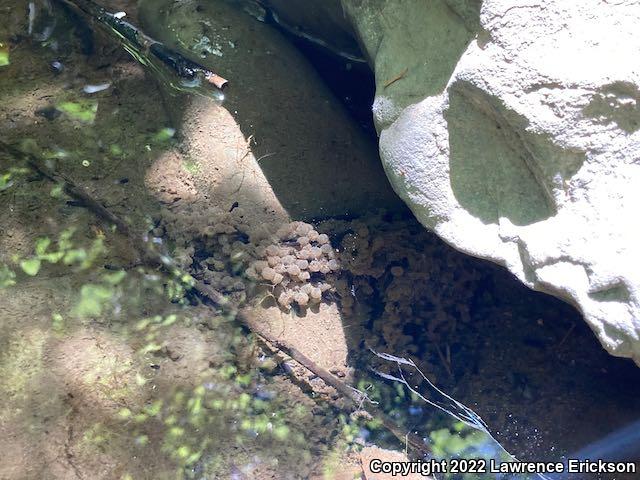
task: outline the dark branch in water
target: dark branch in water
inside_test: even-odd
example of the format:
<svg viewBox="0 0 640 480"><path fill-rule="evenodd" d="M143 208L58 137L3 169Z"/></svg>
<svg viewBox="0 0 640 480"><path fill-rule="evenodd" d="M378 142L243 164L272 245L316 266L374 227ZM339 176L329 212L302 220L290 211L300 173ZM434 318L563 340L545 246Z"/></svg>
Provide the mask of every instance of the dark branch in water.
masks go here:
<svg viewBox="0 0 640 480"><path fill-rule="evenodd" d="M36 157L35 155L24 152L18 148L5 142L0 139L0 149L17 159L24 159L30 168L53 183L61 185L66 193L71 197L76 199L84 206L93 212L102 219L114 225L123 233L129 235L129 229L127 224L109 211L99 202L64 176L50 169L46 166L45 161Z"/></svg>
<svg viewBox="0 0 640 480"><path fill-rule="evenodd" d="M363 409L375 418L401 442L411 446L421 457L430 454L430 449L420 437L412 432L407 432L400 427L390 418L364 393L335 376L309 358L288 342L278 339L270 333L260 328L242 311L237 311L224 295L203 282L197 280L179 269L171 259L157 250L154 244L146 241L131 230L127 223L111 212L98 200L93 197L80 187L76 186L72 180L57 172L47 164L46 160L32 153L26 152L15 146L0 140L0 150L18 160L24 160L30 168L52 183L62 186L65 192L107 223L128 239L140 255L143 262L150 266L162 268L182 283L186 290L195 292L202 302L221 310L236 319L262 342L272 349L280 352L291 358L314 375L320 378L359 409Z"/></svg>
<svg viewBox="0 0 640 480"><path fill-rule="evenodd" d="M168 69L184 83L197 84L201 78L221 91L228 83L226 79L200 64L195 62L148 36L138 28L90 0L58 0L64 3L70 5L99 23L112 35L117 37L123 44L125 49L142 64L149 67L157 66L158 63Z"/></svg>

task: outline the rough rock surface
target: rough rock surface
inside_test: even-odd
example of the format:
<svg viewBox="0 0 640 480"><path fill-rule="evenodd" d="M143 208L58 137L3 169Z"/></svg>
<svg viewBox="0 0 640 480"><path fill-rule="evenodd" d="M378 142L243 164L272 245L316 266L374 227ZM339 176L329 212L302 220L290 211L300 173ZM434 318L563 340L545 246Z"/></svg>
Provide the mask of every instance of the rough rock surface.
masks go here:
<svg viewBox="0 0 640 480"><path fill-rule="evenodd" d="M342 4L376 73L377 93L373 109L384 167L395 189L423 224L461 251L502 264L528 286L565 299L577 306L606 349L614 355L630 357L640 364L640 279L637 246L640 234L632 213L640 198L640 89L640 70L629 59L640 49L640 5L636 2L587 0L582 2L493 0L342 0Z"/></svg>

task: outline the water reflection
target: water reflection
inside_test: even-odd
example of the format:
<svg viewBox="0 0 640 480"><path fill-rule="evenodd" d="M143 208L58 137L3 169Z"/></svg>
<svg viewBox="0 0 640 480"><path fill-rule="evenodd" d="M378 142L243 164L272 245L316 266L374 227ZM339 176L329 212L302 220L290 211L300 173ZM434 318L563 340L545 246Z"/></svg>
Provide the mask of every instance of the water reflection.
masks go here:
<svg viewBox="0 0 640 480"><path fill-rule="evenodd" d="M517 471L519 461L504 448L495 438L484 421L472 410L438 388L411 360L371 350L373 357L368 361L382 360L382 365L371 369L376 376L382 378L395 385L393 389L386 389L387 393L378 397L380 402L387 404L392 403L395 408L390 412L408 430L422 437L423 441L430 451L429 455L419 460L427 462L438 461L441 467L426 473L438 478L455 480L459 479L547 479L544 474L522 475L515 475L508 473L499 473ZM395 398L389 403L389 394Z"/></svg>
<svg viewBox="0 0 640 480"><path fill-rule="evenodd" d="M372 443L399 449L404 447L374 419L343 413L291 383L289 362L280 364L228 315L202 307L174 278L143 266L132 250L62 191L4 157L0 186L2 220L0 278L2 308L0 370L0 416L11 447L21 453L5 457L44 460L43 473L62 459L87 478L98 478L96 463L106 463L124 479L153 478L310 478L330 456L339 458ZM354 330L354 311L364 305L370 315L365 326L376 339L375 346L389 345L397 355L413 354L432 366L425 377L406 364L387 356L395 368L376 367L384 378L366 372L373 358L359 364L359 387L408 432L419 434L435 460L483 458L498 463L513 461L480 417L430 382L432 372L440 373L440 384L456 381L456 363L478 361L458 354L460 347L446 342L471 322L469 308L476 295L492 294L476 284L477 276L468 266L441 262L441 251L430 246L420 225L382 216L358 223L326 220L324 229L348 256L340 285L343 298L325 297L342 305L345 333ZM151 225L149 240L175 254L176 241L158 229L157 201L144 189L144 169L174 145L176 130L167 127L154 88L143 78L102 84L103 72L97 74L75 57L52 61L48 42L44 52L33 45L17 51L2 66L32 69L32 62L43 67L31 84L16 75L3 85L11 100L1 106L12 119L11 141L35 140L48 160L98 194L142 230ZM574 457L624 459L637 454L640 424L634 423L580 450ZM37 41L51 40L53 23L32 6L29 27ZM219 243L224 279L231 287L244 278ZM496 474L436 475L436 479L525 478ZM31 97L50 99L53 106L39 110L24 102ZM196 274L210 268L192 256L185 267L196 265ZM178 171L198 175L197 163L184 163ZM31 467L13 464L18 478ZM350 346L354 356L365 349L357 342ZM47 119L36 125L26 113ZM191 247L198 242L193 236L182 240ZM186 89L209 87L200 80ZM80 87L70 94L67 83ZM536 338L529 345L546 345ZM496 336L497 328L482 330ZM513 336L513 343L527 345Z"/></svg>

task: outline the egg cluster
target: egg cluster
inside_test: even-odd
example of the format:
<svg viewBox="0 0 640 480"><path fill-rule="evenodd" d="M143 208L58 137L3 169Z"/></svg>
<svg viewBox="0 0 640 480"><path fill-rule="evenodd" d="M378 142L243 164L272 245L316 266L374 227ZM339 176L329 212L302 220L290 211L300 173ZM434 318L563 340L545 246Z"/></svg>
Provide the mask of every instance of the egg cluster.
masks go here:
<svg viewBox="0 0 640 480"><path fill-rule="evenodd" d="M203 281L228 297L230 301L240 304L247 298L251 285L241 274L253 257L255 248L246 232L247 226L243 220L243 212L239 209L235 212L222 212L215 208L198 205L187 205L175 210L163 209L160 224L152 231L155 237L169 239L168 252L177 267L189 273L197 279Z"/></svg>
<svg viewBox="0 0 640 480"><path fill-rule="evenodd" d="M213 211L210 207L187 206L164 214L160 227L154 230L154 236L170 239L169 253L183 269L227 296L232 301L239 304L272 297L283 310L311 307L331 298L338 298L343 316L367 318L376 333L369 343L375 348L389 348L395 351L417 352L424 345L438 342L455 330L457 323L470 321L469 309L480 277L477 270L412 219L374 216L349 221L329 220L314 226L301 222L285 223L276 232L267 225L249 225L239 207L230 212ZM338 239L338 250L333 248L329 236L318 231L332 232L332 238Z"/></svg>
<svg viewBox="0 0 640 480"><path fill-rule="evenodd" d="M316 231L312 225L302 222L293 222L280 228L275 235L260 242L255 252L258 259L252 263L246 272L248 278L268 284L273 290L273 294L282 308L288 309L294 304L303 307L320 303L325 293L332 290L332 284L336 274L340 271L340 264L336 258L336 253L330 243L329 237Z"/></svg>
<svg viewBox="0 0 640 480"><path fill-rule="evenodd" d="M303 308L319 303L332 291L340 266L328 235L319 233L312 225L302 222L285 223L275 232L269 231L268 226L260 226L251 230L239 208L231 212L221 212L210 207L187 205L173 211L165 209L159 226L152 231L157 238L168 237L174 245L171 255L177 266L239 303L249 298L260 298L266 291L275 298L279 306L286 310L295 305Z"/></svg>

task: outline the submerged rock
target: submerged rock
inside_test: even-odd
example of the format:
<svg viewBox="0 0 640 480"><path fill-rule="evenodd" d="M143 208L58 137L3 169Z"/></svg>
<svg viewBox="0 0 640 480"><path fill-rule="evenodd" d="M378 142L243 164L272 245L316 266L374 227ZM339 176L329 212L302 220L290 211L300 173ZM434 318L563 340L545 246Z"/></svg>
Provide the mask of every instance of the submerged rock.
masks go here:
<svg viewBox="0 0 640 480"><path fill-rule="evenodd" d="M552 1L525 5L512 0L408 0L342 0L342 4L376 73L377 93L372 112L380 135L380 152L385 169L395 189L423 224L461 251L504 265L528 286L562 298L577 306L606 349L614 355L632 358L640 364L640 261L636 248L640 233L633 220L640 193L640 78L634 64L628 61L640 48L636 31L640 21L640 5L629 2L608 3L592 0L581 2Z"/></svg>
<svg viewBox="0 0 640 480"><path fill-rule="evenodd" d="M339 269L327 236L296 220L360 214L380 207L405 208L395 195L381 167L374 144L358 128L303 56L272 26L261 22L228 1L141 1L139 13L146 32L230 80L222 104L201 96L173 96L167 91L166 102L176 128L176 148L158 157L147 175L147 185L166 206L162 224L178 247L180 265L242 306L244 314L262 328L268 328L326 369L346 369L348 348L338 305L328 297L331 286L326 279ZM303 368L293 369L300 378L311 379ZM239 282L244 272L250 278Z"/></svg>
<svg viewBox="0 0 640 480"><path fill-rule="evenodd" d="M392 205L401 206L380 167L374 147L302 56L276 29L257 20L232 3L220 1L177 2L167 1L142 1L139 8L141 21L149 34L228 79L225 102L221 105L202 97L173 97L168 103L176 124L184 138L181 154L197 163L200 170L193 176L194 190L183 193L213 202L237 202L246 208L254 223L273 221L272 211L283 221L288 215L297 219L361 213L367 210Z"/></svg>

